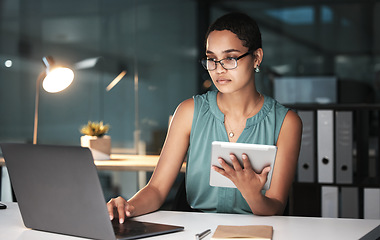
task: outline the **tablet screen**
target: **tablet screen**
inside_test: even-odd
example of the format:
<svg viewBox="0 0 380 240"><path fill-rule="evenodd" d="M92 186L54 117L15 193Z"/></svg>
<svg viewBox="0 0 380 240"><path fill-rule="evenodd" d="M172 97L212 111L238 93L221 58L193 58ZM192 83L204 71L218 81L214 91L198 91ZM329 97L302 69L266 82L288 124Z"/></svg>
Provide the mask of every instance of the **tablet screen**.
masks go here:
<svg viewBox="0 0 380 240"><path fill-rule="evenodd" d="M211 162L211 166L215 165L221 168L221 166L218 161L218 158L221 157L228 163L232 165L229 155L231 153L235 154L235 155L243 167L242 159L241 157L243 153L247 154L253 168L256 173L260 173L264 167L270 166L271 169L268 175L267 180L262 190L269 190L276 155L277 147L272 145L253 144L224 142L214 141L212 144ZM217 187L225 187L236 188L232 181L215 171L210 168L210 185Z"/></svg>

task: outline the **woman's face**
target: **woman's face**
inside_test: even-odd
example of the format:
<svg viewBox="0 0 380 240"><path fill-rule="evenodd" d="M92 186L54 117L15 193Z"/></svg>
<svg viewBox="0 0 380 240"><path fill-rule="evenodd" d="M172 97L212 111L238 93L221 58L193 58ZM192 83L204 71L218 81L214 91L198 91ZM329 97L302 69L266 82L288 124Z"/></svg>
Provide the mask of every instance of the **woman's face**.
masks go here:
<svg viewBox="0 0 380 240"><path fill-rule="evenodd" d="M230 70L224 69L218 62L216 69L209 72L213 82L220 92L227 93L235 92L245 87L250 84L254 84L254 68L256 67L257 63L253 55L250 54L242 58L237 61L237 68ZM212 31L207 38L206 49L206 55L208 59L212 59L218 61L230 57L234 57L236 58L244 54L248 51L247 47L243 46L242 41L237 36L237 35L227 30L221 31Z"/></svg>

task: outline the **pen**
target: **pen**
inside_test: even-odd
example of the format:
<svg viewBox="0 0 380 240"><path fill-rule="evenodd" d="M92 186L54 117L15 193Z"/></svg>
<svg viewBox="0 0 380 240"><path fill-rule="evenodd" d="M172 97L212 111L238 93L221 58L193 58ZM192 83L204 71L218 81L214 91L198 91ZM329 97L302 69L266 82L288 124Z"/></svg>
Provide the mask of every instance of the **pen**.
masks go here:
<svg viewBox="0 0 380 240"><path fill-rule="evenodd" d="M195 239L197 240L201 240L202 239L206 236L211 233L211 229L208 229L204 231L195 235Z"/></svg>

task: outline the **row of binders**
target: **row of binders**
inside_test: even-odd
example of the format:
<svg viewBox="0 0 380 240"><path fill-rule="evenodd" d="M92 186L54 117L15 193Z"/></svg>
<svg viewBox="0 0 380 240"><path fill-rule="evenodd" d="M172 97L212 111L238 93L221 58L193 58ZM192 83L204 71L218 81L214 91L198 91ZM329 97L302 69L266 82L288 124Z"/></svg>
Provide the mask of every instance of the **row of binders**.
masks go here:
<svg viewBox="0 0 380 240"><path fill-rule="evenodd" d="M298 182L311 183L317 181L321 183L353 184L353 111L319 110L315 111L303 110L297 112L303 123L303 130L301 146L298 164L297 177ZM314 160L317 156L317 161Z"/></svg>
<svg viewBox="0 0 380 240"><path fill-rule="evenodd" d="M378 109L309 109L297 111L303 123L302 139L297 171L298 189L311 188L320 193L314 194L314 200L308 200L319 202L313 205L315 212L307 212L308 209L294 207L298 214L306 215L311 213L325 217L380 219L380 192L378 162L378 143L380 137L379 132L370 129L370 113L378 113ZM308 199L300 194L297 190L298 196L302 199ZM320 202L315 197L320 198Z"/></svg>
<svg viewBox="0 0 380 240"><path fill-rule="evenodd" d="M360 218L361 212L363 210L363 219L380 219L380 188L364 188L362 193L360 193L360 188L356 187L349 187L327 186L322 186L321 191L322 196L321 197L321 216L335 218L339 217L344 218ZM363 209L360 207L363 206Z"/></svg>

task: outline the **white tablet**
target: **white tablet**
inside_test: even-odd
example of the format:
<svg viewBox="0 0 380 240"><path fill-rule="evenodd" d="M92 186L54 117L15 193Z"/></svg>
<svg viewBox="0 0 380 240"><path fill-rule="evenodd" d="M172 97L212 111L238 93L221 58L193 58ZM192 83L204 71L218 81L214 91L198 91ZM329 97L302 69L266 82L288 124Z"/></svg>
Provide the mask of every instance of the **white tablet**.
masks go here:
<svg viewBox="0 0 380 240"><path fill-rule="evenodd" d="M221 168L221 166L218 161L218 158L221 157L228 163L232 165L229 155L231 153L235 154L237 158L243 167L242 159L241 157L243 153L247 154L253 168L256 173L260 173L265 167L270 166L271 169L268 175L267 180L263 188L263 190L269 189L271 181L274 164L277 150L277 147L272 145L251 144L243 143L237 143L225 142L214 141L212 144L211 162L211 166L217 166ZM232 181L222 175L214 170L210 169L210 185L217 187L225 187L236 188Z"/></svg>

